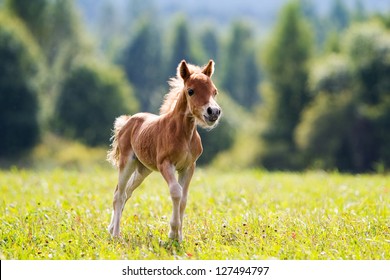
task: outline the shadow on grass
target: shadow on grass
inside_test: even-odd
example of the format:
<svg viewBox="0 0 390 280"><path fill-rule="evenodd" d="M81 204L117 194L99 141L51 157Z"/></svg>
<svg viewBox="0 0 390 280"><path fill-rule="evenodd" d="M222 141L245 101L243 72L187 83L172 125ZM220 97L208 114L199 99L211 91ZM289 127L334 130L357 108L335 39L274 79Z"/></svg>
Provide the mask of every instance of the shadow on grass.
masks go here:
<svg viewBox="0 0 390 280"><path fill-rule="evenodd" d="M110 246L124 248L133 252L138 251L140 253L137 259L183 259L188 257L186 253L186 243L184 242L180 243L176 240L172 240L167 237L155 236L148 234L142 236L137 234L135 235L128 234L124 234L119 237L114 238L110 236L107 240Z"/></svg>

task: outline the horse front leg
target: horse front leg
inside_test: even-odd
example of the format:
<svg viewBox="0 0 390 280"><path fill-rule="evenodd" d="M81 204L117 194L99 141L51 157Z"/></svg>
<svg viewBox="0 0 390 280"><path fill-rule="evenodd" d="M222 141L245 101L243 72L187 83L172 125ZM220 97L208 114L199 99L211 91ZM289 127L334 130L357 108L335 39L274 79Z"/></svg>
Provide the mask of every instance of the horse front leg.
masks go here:
<svg viewBox="0 0 390 280"><path fill-rule="evenodd" d="M173 209L172 217L170 221L170 227L169 238L171 239L178 240L180 243L182 240L181 232L178 231L181 227L180 208L180 204L182 197L183 192L182 187L178 182L175 176L175 166L168 161L165 161L157 167L166 181L169 187L171 199L172 199Z"/></svg>
<svg viewBox="0 0 390 280"><path fill-rule="evenodd" d="M179 182L183 189L182 192L182 197L180 203L180 222L179 235L183 238L182 230L184 214L187 202L187 199L189 187L190 182L194 173L195 168L195 164L192 164L190 167L181 172L179 172Z"/></svg>

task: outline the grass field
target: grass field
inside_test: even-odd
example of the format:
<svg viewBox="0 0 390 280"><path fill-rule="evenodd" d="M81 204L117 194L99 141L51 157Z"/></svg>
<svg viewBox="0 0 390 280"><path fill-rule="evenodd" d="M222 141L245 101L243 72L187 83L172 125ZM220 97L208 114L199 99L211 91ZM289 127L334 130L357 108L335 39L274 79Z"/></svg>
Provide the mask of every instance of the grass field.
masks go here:
<svg viewBox="0 0 390 280"><path fill-rule="evenodd" d="M184 242L180 244L168 240L169 221L171 213L171 203L168 189L158 173L153 173L135 193L126 206L122 220L122 238L113 240L106 231L110 218L113 192L116 181L116 171L111 169L101 169L85 172L59 170L49 171L25 171L24 170L0 171L0 210L1 220L0 259L390 259L390 178L383 175L344 175L319 172L297 173L272 173L257 171L224 172L211 170L197 170L192 181L184 225Z"/></svg>

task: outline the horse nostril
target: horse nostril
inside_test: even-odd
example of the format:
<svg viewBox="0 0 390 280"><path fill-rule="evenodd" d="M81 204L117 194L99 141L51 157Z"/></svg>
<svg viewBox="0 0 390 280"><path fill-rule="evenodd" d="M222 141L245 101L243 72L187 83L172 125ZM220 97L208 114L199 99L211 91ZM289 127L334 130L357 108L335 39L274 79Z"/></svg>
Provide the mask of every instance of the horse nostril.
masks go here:
<svg viewBox="0 0 390 280"><path fill-rule="evenodd" d="M210 120L215 121L218 119L221 113L221 111L219 107L208 107L206 111L207 111L208 116Z"/></svg>

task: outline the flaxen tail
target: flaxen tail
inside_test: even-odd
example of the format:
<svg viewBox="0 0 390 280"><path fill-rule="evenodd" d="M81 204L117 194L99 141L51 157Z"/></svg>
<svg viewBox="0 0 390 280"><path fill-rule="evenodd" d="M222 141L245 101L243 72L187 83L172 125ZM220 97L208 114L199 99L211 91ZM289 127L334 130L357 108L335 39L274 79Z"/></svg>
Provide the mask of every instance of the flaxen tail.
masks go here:
<svg viewBox="0 0 390 280"><path fill-rule="evenodd" d="M111 145L111 149L108 151L107 156L107 161L111 163L113 166L118 167L119 158L120 156L120 152L118 142L118 137L119 133L124 126L127 122L130 117L131 116L123 115L117 118L116 119L114 125L113 134L110 140L112 141Z"/></svg>

